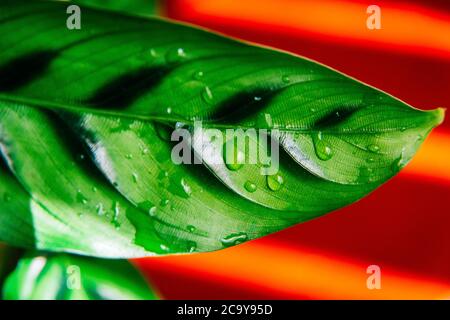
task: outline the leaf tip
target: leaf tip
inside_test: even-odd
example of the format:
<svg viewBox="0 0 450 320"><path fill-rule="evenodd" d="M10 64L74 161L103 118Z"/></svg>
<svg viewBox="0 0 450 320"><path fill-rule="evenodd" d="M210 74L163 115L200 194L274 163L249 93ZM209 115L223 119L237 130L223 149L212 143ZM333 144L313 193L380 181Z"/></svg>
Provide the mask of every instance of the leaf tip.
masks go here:
<svg viewBox="0 0 450 320"><path fill-rule="evenodd" d="M439 126L440 125L444 122L446 110L446 108L438 108L432 111L434 113L436 121L435 122L435 126Z"/></svg>

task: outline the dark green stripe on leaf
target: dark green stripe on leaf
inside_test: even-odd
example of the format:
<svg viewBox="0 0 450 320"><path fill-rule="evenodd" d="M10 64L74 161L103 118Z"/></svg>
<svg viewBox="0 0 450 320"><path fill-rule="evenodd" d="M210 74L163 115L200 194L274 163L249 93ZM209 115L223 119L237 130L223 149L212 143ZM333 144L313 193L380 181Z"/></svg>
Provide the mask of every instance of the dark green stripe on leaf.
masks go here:
<svg viewBox="0 0 450 320"><path fill-rule="evenodd" d="M58 51L50 50L44 50L23 55L5 63L4 65L0 66L0 92L7 92L16 90L32 82L44 74L52 61L57 58L59 54Z"/></svg>
<svg viewBox="0 0 450 320"><path fill-rule="evenodd" d="M260 113L262 113L266 107L270 104L272 97L276 95L279 91L279 90L274 91L266 89L255 89L248 91L240 92L232 96L225 101L221 102L215 109L212 115L209 117L211 121L224 124L235 125L249 118L254 117ZM207 93L202 94L206 95Z"/></svg>
<svg viewBox="0 0 450 320"><path fill-rule="evenodd" d="M1 18L27 12L27 19L0 23L0 48L4 48L0 60L0 130L1 152L14 174L0 180L1 189L26 190L21 203L3 206L1 219L20 225L20 221L32 228L34 238L28 238L14 229L0 226L0 239L10 239L20 245L34 245L40 249L75 252L108 257L131 257L163 254L212 251L260 237L353 203L396 174L414 155L430 131L443 120L443 109L422 112L387 94L314 62L300 57L239 42L205 31L159 19L136 17L82 7L82 30L69 31L63 18L59 24L55 17L64 15L68 3L18 0L0 4L1 8L12 8L10 12L0 11ZM281 138L279 170L269 176L260 175L262 163L226 164L227 147L208 136L206 129L216 129L219 138L229 129L250 129L254 127L278 130ZM193 162L207 148L202 164L175 164L172 158L173 145L188 146L186 153ZM171 130L189 129L194 134L189 142L171 141ZM65 112L64 120L49 115L45 110ZM194 128L194 120L204 121L204 128ZM30 21L38 21L38 30L31 29ZM254 145L263 144L255 138L248 142ZM275 151L266 145L262 151ZM162 125L170 128L169 132L160 129Z"/></svg>
<svg viewBox="0 0 450 320"><path fill-rule="evenodd" d="M112 109L123 109L129 106L141 96L149 92L162 81L164 77L168 76L172 69L167 67L162 66L160 67L156 66L129 72L117 78L113 79L98 89L94 95L85 102L93 107Z"/></svg>

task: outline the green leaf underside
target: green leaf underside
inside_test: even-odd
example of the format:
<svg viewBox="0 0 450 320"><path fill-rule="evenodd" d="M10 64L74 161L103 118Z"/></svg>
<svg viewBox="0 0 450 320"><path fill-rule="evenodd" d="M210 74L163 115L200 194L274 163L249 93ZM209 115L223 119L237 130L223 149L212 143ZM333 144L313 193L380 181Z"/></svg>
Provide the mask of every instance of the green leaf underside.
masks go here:
<svg viewBox="0 0 450 320"><path fill-rule="evenodd" d="M3 156L16 179L3 167L0 191L14 190L13 194L0 203L0 221L8 219L11 226L23 225L32 230L33 237L24 232L18 234L0 225L0 239L47 250L68 251L107 257L131 257L156 254L200 252L220 249L265 235L345 206L363 197L395 174L409 161L432 128L442 122L442 109L429 112L419 111L386 94L318 64L293 55L252 46L197 29L156 19L131 17L82 7L82 30L69 31L62 22L67 4L48 2L0 1L0 145ZM223 161L215 164L214 159L224 159L223 147L207 139L200 140L211 127L223 135L228 128L277 129L280 133L280 167L277 176L266 177L260 174L261 164L245 164L237 170L230 170ZM169 137L176 123L182 123L194 133L191 146L195 154L208 149L203 165L174 165L169 154L174 144ZM194 130L191 126L197 120L203 120L203 129Z"/></svg>
<svg viewBox="0 0 450 320"><path fill-rule="evenodd" d="M152 300L157 299L157 295L151 291L146 282L138 272L126 261L105 260L62 254L47 254L29 253L20 260L16 268L8 277L3 288L3 298L9 300Z"/></svg>

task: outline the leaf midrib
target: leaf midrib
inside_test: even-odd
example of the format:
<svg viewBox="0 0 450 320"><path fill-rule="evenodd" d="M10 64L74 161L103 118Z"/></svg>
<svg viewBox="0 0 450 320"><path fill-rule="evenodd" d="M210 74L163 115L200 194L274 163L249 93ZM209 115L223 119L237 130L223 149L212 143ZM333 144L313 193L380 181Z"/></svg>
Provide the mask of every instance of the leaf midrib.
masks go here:
<svg viewBox="0 0 450 320"><path fill-rule="evenodd" d="M146 122L156 121L163 123L175 123L180 122L189 125L194 125L195 122L200 120L187 120L189 119L173 116L167 116L128 114L120 112L99 110L100 109L78 107L60 104L55 102L43 101L36 99L17 96L8 94L0 94L0 103L2 100L7 102L22 105L26 105L35 108L42 109L57 110L73 112L80 114L90 114L113 118L113 117L120 118L131 119ZM310 134L320 132L336 135L369 134L376 134L400 131L400 128L381 128L378 130L369 129L371 130L336 131L325 129L315 129L300 127L278 127L270 129L266 127L259 127L256 125L251 126L230 124L219 124L206 120L202 120L202 124L203 128L220 129L228 129L232 128L239 129L258 129L277 130L283 133L297 133ZM435 114L434 121L430 123L424 123L425 126L439 124L443 120L444 108L439 108L428 112ZM411 126L406 129L418 128L418 126Z"/></svg>

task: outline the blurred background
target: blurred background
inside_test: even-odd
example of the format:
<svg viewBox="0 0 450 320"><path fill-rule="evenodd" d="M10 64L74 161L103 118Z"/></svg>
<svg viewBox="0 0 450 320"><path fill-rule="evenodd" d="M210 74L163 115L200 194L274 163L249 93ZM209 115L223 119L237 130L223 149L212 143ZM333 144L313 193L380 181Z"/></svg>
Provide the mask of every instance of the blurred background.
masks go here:
<svg viewBox="0 0 450 320"><path fill-rule="evenodd" d="M450 299L450 121L447 113L447 121L432 133L414 160L396 177L368 197L353 205L317 219L240 246L218 252L185 256L140 259L134 262L155 285L166 299L425 299ZM201 26L241 39L289 51L318 61L394 95L420 109L450 107L450 1L415 1L258 0L167 0L159 2L158 12L163 16ZM368 265L378 265L381 269L381 290L368 290L366 285ZM369 30L366 26L368 5L378 5L381 9L381 30Z"/></svg>
<svg viewBox="0 0 450 320"><path fill-rule="evenodd" d="M188 255L139 259L132 261L166 299L450 299L450 115L447 111L447 119L441 126L433 131L410 164L397 176L367 197L357 203L319 218L260 239L218 252ZM140 14L155 12L159 15L210 29L240 39L292 52L320 62L385 91L420 109L450 108L450 0L370 0L151 0L78 0L79 3L97 4L117 10L123 9ZM0 282L13 268L18 253L0 244L0 261L11 261L11 265L0 264ZM367 269L371 264L381 268L381 289L369 290L366 285L368 276ZM377 5L381 10L381 29L369 30L366 25L369 5ZM136 6L129 10L131 1Z"/></svg>

